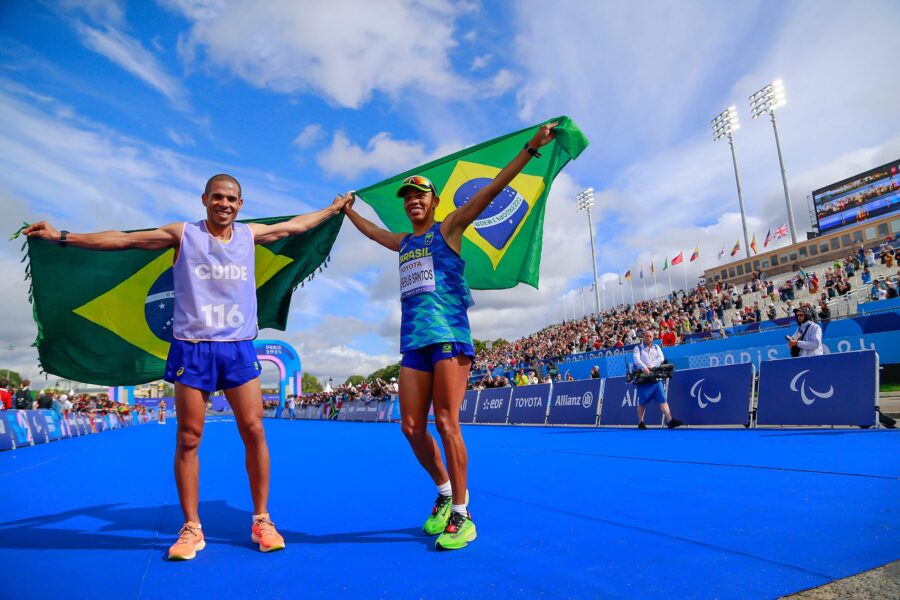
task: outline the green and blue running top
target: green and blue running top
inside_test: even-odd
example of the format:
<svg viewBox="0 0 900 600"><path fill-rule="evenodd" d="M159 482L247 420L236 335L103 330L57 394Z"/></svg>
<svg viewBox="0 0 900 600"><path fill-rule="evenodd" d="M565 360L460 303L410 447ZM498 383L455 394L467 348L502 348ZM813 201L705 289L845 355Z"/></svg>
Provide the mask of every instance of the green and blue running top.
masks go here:
<svg viewBox="0 0 900 600"><path fill-rule="evenodd" d="M402 316L401 327L401 354L437 343L456 342L473 344L466 309L474 303L469 289L463 275L465 263L461 257L447 245L440 231L441 223L436 222L427 232L419 236L410 234L402 240L399 252L399 262Z"/></svg>

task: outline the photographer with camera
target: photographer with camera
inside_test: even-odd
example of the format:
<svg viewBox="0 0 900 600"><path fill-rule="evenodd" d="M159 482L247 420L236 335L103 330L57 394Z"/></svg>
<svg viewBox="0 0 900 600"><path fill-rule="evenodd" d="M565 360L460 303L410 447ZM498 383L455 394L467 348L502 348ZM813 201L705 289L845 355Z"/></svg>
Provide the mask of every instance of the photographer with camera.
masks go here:
<svg viewBox="0 0 900 600"><path fill-rule="evenodd" d="M635 382L638 395L637 413L639 418L638 429L647 429L644 420L646 405L651 402L657 402L667 421L667 427L671 429L680 426L682 422L673 418L667 400L662 382L656 379L652 379L644 383ZM641 335L642 342L633 349L633 360L635 367L641 369L646 376L651 375L651 371L666 362L662 349L659 345L653 344L654 334L651 329L644 329Z"/></svg>
<svg viewBox="0 0 900 600"><path fill-rule="evenodd" d="M794 316L798 325L798 331L792 336L786 336L792 357L796 357L815 356L824 354L822 343L822 329L818 324L813 321L811 313L812 309L808 307L798 307L793 310Z"/></svg>

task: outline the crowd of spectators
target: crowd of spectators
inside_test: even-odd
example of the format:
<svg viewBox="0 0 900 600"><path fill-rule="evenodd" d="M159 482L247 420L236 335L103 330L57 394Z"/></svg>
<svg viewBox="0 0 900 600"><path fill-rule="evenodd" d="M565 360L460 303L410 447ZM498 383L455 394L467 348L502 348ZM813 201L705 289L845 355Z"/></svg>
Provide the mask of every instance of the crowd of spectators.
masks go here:
<svg viewBox="0 0 900 600"><path fill-rule="evenodd" d="M803 270L798 263L794 265L795 274L778 284L761 271L752 272L750 280L740 285L718 282L673 292L665 298L617 306L602 312L599 317L591 315L554 325L509 343L503 343L477 353L473 370L476 374L474 388L498 387L564 380L568 374L559 372L558 363L562 357L583 352L624 349L639 342L640 330L653 330L663 346L674 346L699 333L707 337L725 336L727 327L781 319L790 320L795 308L810 307L816 320L827 321L832 317L829 301L849 293L856 287L872 284L871 299L897 298L900 287L897 275L873 280L871 270L876 264L875 252L860 245L854 252L828 266L821 275ZM880 263L889 269L894 265L895 252L889 237L880 249ZM808 293L802 301L797 298L804 291Z"/></svg>
<svg viewBox="0 0 900 600"><path fill-rule="evenodd" d="M147 412L147 407L141 404L131 405L127 403L120 403L110 399L106 394L91 395L87 394L76 394L73 390L68 393L50 389L45 389L35 393L30 387L30 380L24 379L16 391L9 390L9 379L1 378L0 383L0 410L52 410L62 417L77 413L89 416L104 416L108 414L116 414L124 419L135 413L143 417Z"/></svg>

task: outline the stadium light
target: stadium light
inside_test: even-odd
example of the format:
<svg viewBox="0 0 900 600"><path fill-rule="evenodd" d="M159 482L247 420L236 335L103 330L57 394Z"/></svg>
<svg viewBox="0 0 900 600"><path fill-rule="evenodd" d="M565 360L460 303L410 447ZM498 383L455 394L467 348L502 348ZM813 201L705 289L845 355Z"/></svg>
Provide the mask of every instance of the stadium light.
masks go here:
<svg viewBox="0 0 900 600"><path fill-rule="evenodd" d="M749 97L752 118L755 119L767 113L769 113L774 132L784 191L792 245L797 243L795 223L788 188L785 169L780 145L775 116L775 109L784 105L786 100L782 81L779 79L767 85Z"/></svg>
<svg viewBox="0 0 900 600"><path fill-rule="evenodd" d="M594 280L595 311L598 316L600 315L600 294L598 281L597 264L596 260L592 221L590 208L594 205L593 188L590 187L576 195L576 207L579 212L586 212L588 219L590 235L591 251Z"/></svg>
<svg viewBox="0 0 900 600"><path fill-rule="evenodd" d="M739 123L736 108L735 106L731 106L714 118L711 122L714 141L727 137L731 150L732 157L737 188L743 233L745 244L744 246L746 257L750 259L750 253L749 242L744 205L735 152L733 137L733 132L739 129Z"/></svg>

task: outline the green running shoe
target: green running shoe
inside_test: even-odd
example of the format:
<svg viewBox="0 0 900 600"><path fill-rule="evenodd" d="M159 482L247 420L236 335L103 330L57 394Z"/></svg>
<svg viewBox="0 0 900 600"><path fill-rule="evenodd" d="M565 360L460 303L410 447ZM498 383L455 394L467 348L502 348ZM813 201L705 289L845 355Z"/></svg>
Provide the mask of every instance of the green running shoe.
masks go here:
<svg viewBox="0 0 900 600"><path fill-rule="evenodd" d="M426 521L423 527L424 532L430 535L435 535L441 533L448 523L450 516L452 504L452 498L448 496L444 496L439 494L436 499L431 514Z"/></svg>
<svg viewBox="0 0 900 600"><path fill-rule="evenodd" d="M458 513L451 511L451 516L442 534L436 539L435 546L437 550L453 550L463 548L476 539L477 535L475 526L470 514L464 516Z"/></svg>

